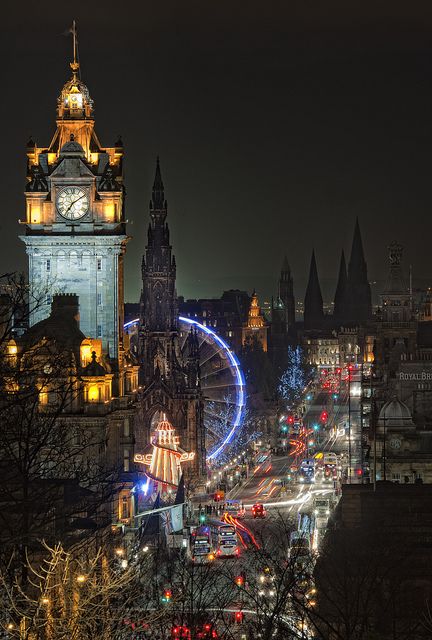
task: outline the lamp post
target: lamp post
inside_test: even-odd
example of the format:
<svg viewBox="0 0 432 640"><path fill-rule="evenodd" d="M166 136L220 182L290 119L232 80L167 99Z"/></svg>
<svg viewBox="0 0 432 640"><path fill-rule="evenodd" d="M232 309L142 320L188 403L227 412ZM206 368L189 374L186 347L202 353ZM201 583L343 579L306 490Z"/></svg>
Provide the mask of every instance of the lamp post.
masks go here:
<svg viewBox="0 0 432 640"><path fill-rule="evenodd" d="M348 484L351 484L351 425L351 377L352 369L348 365L348 415L349 413L348 420Z"/></svg>
<svg viewBox="0 0 432 640"><path fill-rule="evenodd" d="M386 413L384 410L383 423L384 428L383 441L382 454L383 474L383 480L386 480Z"/></svg>

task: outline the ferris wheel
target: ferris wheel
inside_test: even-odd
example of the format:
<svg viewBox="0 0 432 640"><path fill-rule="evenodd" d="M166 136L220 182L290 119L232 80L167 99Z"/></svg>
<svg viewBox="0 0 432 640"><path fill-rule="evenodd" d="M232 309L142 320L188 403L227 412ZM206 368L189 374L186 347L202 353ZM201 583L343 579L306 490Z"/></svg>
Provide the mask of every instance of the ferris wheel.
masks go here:
<svg viewBox="0 0 432 640"><path fill-rule="evenodd" d="M210 328L193 319L185 317L179 317L180 346L184 353L187 338L192 325L196 330L199 343L200 369L200 380L204 403L204 422L206 437L207 460L214 460L220 455L226 452L241 428L244 419L246 399L245 382L238 359L227 343ZM124 328L131 334L138 329L139 318L126 322Z"/></svg>
<svg viewBox="0 0 432 640"><path fill-rule="evenodd" d="M190 318L179 317L181 345L184 349L188 334L192 325L196 330L200 348L200 379L204 402L204 422L206 433L207 460L216 459L222 452L226 451L242 424L245 408L245 381L237 357L224 340L210 328Z"/></svg>

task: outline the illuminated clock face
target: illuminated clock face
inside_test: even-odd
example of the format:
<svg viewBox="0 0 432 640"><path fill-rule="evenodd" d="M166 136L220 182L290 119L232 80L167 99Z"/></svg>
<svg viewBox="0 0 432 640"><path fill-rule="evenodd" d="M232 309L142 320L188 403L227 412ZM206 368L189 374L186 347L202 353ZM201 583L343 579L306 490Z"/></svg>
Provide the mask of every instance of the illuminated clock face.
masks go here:
<svg viewBox="0 0 432 640"><path fill-rule="evenodd" d="M81 188L74 186L70 186L62 189L57 196L57 209L60 215L65 218L71 220L77 220L83 217L89 211L89 199L88 192Z"/></svg>

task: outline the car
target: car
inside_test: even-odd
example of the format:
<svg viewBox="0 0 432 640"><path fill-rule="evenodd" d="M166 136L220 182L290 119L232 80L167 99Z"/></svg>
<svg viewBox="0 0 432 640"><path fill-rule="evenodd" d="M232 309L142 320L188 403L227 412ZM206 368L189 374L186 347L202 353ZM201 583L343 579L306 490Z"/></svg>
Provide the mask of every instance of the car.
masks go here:
<svg viewBox="0 0 432 640"><path fill-rule="evenodd" d="M264 505L260 503L257 503L252 506L252 514L254 518L264 518L266 514L266 512L264 508Z"/></svg>

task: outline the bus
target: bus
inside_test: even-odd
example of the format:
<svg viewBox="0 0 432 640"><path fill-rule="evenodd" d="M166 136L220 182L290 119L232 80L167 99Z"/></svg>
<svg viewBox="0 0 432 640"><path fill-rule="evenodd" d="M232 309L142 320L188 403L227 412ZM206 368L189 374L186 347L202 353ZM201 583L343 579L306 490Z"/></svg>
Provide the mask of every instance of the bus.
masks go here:
<svg viewBox="0 0 432 640"><path fill-rule="evenodd" d="M207 525L203 525L196 528L191 534L190 547L190 553L192 561L196 563L205 563L210 562L216 558L213 552L213 547L211 527Z"/></svg>
<svg viewBox="0 0 432 640"><path fill-rule="evenodd" d="M314 498L313 505L313 511L316 520L323 520L327 521L330 514L330 510L331 506L330 498L323 496L319 496Z"/></svg>
<svg viewBox="0 0 432 640"><path fill-rule="evenodd" d="M237 533L234 525L223 523L225 522L213 522L211 525L211 532L213 549L217 558L234 557L239 555L240 551L238 544Z"/></svg>
<svg viewBox="0 0 432 640"><path fill-rule="evenodd" d="M323 482L329 482L333 483L337 479L338 473L337 469L338 465L337 454L329 452L324 452L323 457Z"/></svg>
<svg viewBox="0 0 432 640"><path fill-rule="evenodd" d="M290 537L288 553L288 559L298 568L303 570L310 564L311 558L311 544L309 535L304 531L297 530L290 533Z"/></svg>
<svg viewBox="0 0 432 640"><path fill-rule="evenodd" d="M245 516L245 510L240 500L236 499L232 499L230 500L226 500L225 505L225 511L234 517L240 518Z"/></svg>
<svg viewBox="0 0 432 640"><path fill-rule="evenodd" d="M310 484L315 482L315 460L312 458L308 459L305 459L301 462L298 474L300 483Z"/></svg>

